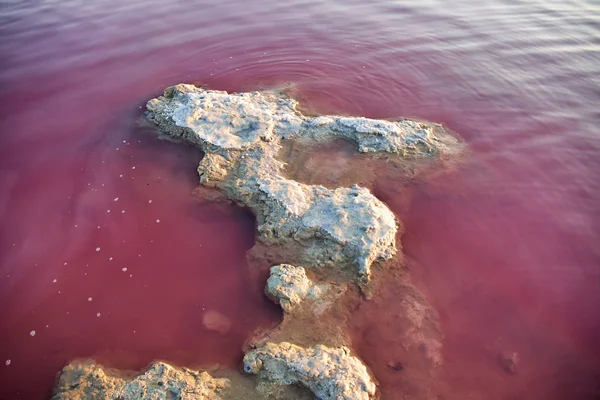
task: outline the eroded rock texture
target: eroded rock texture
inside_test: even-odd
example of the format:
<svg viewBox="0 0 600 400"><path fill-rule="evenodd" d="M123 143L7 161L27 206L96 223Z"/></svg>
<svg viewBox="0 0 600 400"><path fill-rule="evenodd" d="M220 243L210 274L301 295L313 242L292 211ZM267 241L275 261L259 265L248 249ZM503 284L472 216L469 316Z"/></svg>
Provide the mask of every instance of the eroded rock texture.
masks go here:
<svg viewBox="0 0 600 400"><path fill-rule="evenodd" d="M173 399L188 400L204 399L209 400L222 400L228 398L227 392L232 383L226 378L214 378L206 372L199 372L186 369L178 369L164 363L155 363L146 372L133 378L129 379L109 373L101 366L92 362L73 362L63 369L53 400L94 399L107 399L136 400L142 399L157 400L169 400Z"/></svg>
<svg viewBox="0 0 600 400"><path fill-rule="evenodd" d="M283 171L284 164L276 158L282 140L323 141L342 136L355 142L359 151L417 158L456 152L460 147L458 141L436 125L406 120L388 121L334 116L306 117L296 110L297 102L268 92L230 94L226 92L201 89L194 86L181 84L166 89L164 95L147 102L148 118L159 126L167 134L190 142L200 147L206 153L198 169L201 183L224 190L229 198L252 209L257 216L259 240L267 244L289 244L303 249L300 262L307 267L334 266L347 270L363 283L369 281L371 264L376 260L389 260L396 252L395 238L397 226L393 213L367 189L356 186L345 188L330 189L317 185L308 185L284 178Z"/></svg>
<svg viewBox="0 0 600 400"><path fill-rule="evenodd" d="M244 368L246 372L256 374L265 382L277 385L287 385L300 384L308 388L318 398L324 400L369 400L376 394L376 386L366 368L359 359L351 355L350 351L347 347L331 348L320 345L305 348L284 342L284 343L268 343L261 347L247 353L244 359Z"/></svg>
<svg viewBox="0 0 600 400"><path fill-rule="evenodd" d="M329 286L325 284L319 285L313 283L306 275L304 268L293 266L288 264L276 265L270 269L270 276L267 282L266 293L272 298L277 300L284 311L291 312L301 304L306 299L315 301L322 298L327 295Z"/></svg>

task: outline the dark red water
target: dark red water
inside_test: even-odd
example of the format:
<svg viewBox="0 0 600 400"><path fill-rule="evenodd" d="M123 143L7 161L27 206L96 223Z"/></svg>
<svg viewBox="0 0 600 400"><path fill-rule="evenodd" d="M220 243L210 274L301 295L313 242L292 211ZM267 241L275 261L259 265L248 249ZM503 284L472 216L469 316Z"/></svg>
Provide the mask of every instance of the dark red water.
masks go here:
<svg viewBox="0 0 600 400"><path fill-rule="evenodd" d="M140 368L156 357L191 366L218 362L236 367L241 358L241 344L252 329L275 322L280 314L262 297L262 288L248 283L244 254L254 241L252 216L236 207L199 202L191 193L197 182L194 169L201 155L192 149L160 141L138 124L144 102L175 82L197 82L218 89L239 91L292 83L304 105L322 112L382 117L405 116L441 122L463 135L473 152L472 160L456 174L430 179L413 187L409 209L397 196L393 182L380 182L378 192L405 221L404 249L413 265L413 277L440 312L445 333L445 380L453 389L448 398L525 399L594 399L598 394L600 351L600 188L600 6L593 0L543 1L353 1L239 1L80 1L10 0L0 4L0 311L0 361L0 399L37 399L49 396L56 372L73 357L93 357L119 368ZM233 322L226 335L204 329L201 318L206 310L217 310ZM516 377L504 373L493 359L499 350L519 351L521 362ZM382 370L378 356L391 343L374 341L365 358L375 372ZM382 394L395 400L390 383L382 377Z"/></svg>

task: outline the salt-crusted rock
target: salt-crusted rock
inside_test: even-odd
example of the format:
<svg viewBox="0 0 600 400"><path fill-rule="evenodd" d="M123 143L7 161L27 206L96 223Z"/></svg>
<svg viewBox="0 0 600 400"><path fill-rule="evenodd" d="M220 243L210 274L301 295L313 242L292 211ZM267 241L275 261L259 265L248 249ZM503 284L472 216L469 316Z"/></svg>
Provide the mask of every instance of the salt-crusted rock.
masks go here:
<svg viewBox="0 0 600 400"><path fill-rule="evenodd" d="M180 84L166 89L163 96L152 100L147 104L148 111L157 114L153 116L158 124L175 125L167 131L176 130L182 136L191 141L202 145L209 144L219 148L244 150L263 141L269 142L277 137L287 139L295 137L322 140L334 137L344 137L357 143L361 152L382 152L391 154L421 156L429 154L450 153L456 152L461 147L455 137L436 130L440 125L410 120L387 121L356 117L329 116L311 117L305 116L296 110L297 102L292 99L283 98L271 92L234 93L198 88L192 85Z"/></svg>
<svg viewBox="0 0 600 400"><path fill-rule="evenodd" d="M396 251L395 240L397 229L395 217L389 209L366 189L357 186L332 190L319 186L306 185L283 179L267 179L260 181L254 201L245 204L259 206L254 208L259 216L258 231L263 242L270 244L293 241L304 246L306 250L303 264L310 266L323 266L335 264L352 266L359 276L369 278L371 263L377 259L385 260L391 258Z"/></svg>
<svg viewBox="0 0 600 400"><path fill-rule="evenodd" d="M272 92L259 92L232 94L181 84L166 89L164 95L147 102L147 117L173 139L183 139L199 147L205 154L198 168L201 184L222 190L228 198L253 210L257 217L259 240L268 245L289 246L305 267L335 266L342 271L336 278L352 276L362 283L369 282L371 264L377 260L387 260L396 253L395 237L398 229L393 213L367 189L356 186L331 189L318 185L308 185L285 178L284 164L276 158L283 140L293 140L287 144L323 142L341 137L353 141L360 152L414 159L455 154L463 148L458 140L439 125L407 120L392 121L334 116L311 117L302 115L296 108L297 102ZM286 314L277 334L262 341L244 356L244 371L257 375L254 382L238 373L216 378L208 373L173 367L161 362L153 363L146 372L134 377L117 375L92 362L74 362L63 368L53 400L72 399L231 400L236 399L305 400L313 396L325 400L369 400L375 397L377 388L365 365L341 343L348 343L342 324L330 324L344 319L340 298L349 289L347 283L331 282L317 284L309 279L304 268L284 264L272 267L266 290L269 296L278 300ZM404 316L415 326L405 333L405 339L427 350L427 357L439 364L439 339L422 334L428 322L425 303L407 298L402 303ZM226 334L233 323L217 311L207 311L202 318L204 328ZM318 335L303 335L301 325L315 327ZM401 363L392 363L392 368L402 368ZM285 342L293 340L306 348ZM333 332L333 340L322 332ZM327 324L334 325L333 329L324 329Z"/></svg>
<svg viewBox="0 0 600 400"><path fill-rule="evenodd" d="M258 375L259 379L278 385L288 385L299 384L309 389L318 398L324 400L368 400L374 397L376 392L376 386L366 368L359 359L351 355L347 347L331 348L321 345L304 348L285 342L283 343L267 343L263 346L247 353L244 359L244 368L246 372Z"/></svg>
<svg viewBox="0 0 600 400"><path fill-rule="evenodd" d="M101 365L91 362L75 362L68 365L62 371L53 399L58 400L112 399L131 400L147 399L152 400L194 400L198 399L215 400L221 400L225 398L220 395L227 390L230 385L229 380L224 378L214 378L206 372L198 372L183 368L179 369L161 362L153 364L146 372L131 379L110 375Z"/></svg>
<svg viewBox="0 0 600 400"><path fill-rule="evenodd" d="M293 311L305 299L316 300L322 297L327 293L328 285L316 285L307 277L304 268L285 264L274 266L270 269L270 276L267 282L266 292L271 297L277 299L284 311L289 312Z"/></svg>
<svg viewBox="0 0 600 400"><path fill-rule="evenodd" d="M389 259L396 252L395 239L397 228L393 213L366 189L356 186L331 190L322 186L302 184L285 178L282 172L284 164L276 159L281 140L319 141L342 137L355 141L360 151L420 157L454 152L460 147L457 140L437 125L405 120L397 122L334 116L312 118L303 115L296 110L297 102L269 92L259 92L232 94L181 84L166 89L164 95L147 102L148 118L169 135L186 140L200 147L206 153L198 169L201 183L224 190L228 197L252 209L257 214L259 239L267 244L280 244L304 247L303 265L315 267L335 265L340 268L350 267L362 282L368 282L372 261Z"/></svg>
<svg viewBox="0 0 600 400"><path fill-rule="evenodd" d="M298 135L310 138L314 140L324 140L331 137L343 137L356 143L360 152L396 154L405 157L422 157L430 155L447 154L452 154L458 151L460 147L456 138L450 135L445 134L439 125L409 120L390 121L386 120L376 120L359 117L330 117L318 117L304 123Z"/></svg>

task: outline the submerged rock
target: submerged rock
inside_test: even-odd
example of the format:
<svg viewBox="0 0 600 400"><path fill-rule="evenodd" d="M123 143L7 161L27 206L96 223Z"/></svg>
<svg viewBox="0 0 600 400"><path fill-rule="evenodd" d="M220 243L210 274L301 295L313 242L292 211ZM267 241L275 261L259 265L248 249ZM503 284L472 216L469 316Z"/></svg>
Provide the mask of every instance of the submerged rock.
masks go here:
<svg viewBox="0 0 600 400"><path fill-rule="evenodd" d="M205 154L198 168L201 183L224 190L229 198L252 209L257 215L259 239L267 244L280 244L303 248L301 264L312 267L333 266L347 270L362 283L369 281L371 264L376 260L389 260L396 252L395 240L397 225L393 213L367 189L359 187L328 189L319 185L308 185L284 178L283 170L284 164L276 158L282 140L321 141L342 137L355 141L359 151L417 158L455 153L460 149L459 141L437 125L407 120L389 121L334 116L308 117L296 110L297 102L269 92L258 92L231 94L222 91L206 90L190 85L181 84L166 89L163 96L150 100L147 105L148 118L167 134L190 142L201 148Z"/></svg>
<svg viewBox="0 0 600 400"><path fill-rule="evenodd" d="M202 319L202 323L204 327L208 330L217 332L225 336L230 330L232 325L232 321L227 317L217 311L212 310L208 310L203 314Z"/></svg>
<svg viewBox="0 0 600 400"><path fill-rule="evenodd" d="M519 355L515 352L504 351L499 354L498 359L501 367L508 373L514 375L518 374Z"/></svg>
<svg viewBox="0 0 600 400"><path fill-rule="evenodd" d="M247 353L244 359L244 368L247 373L257 374L262 381L274 385L295 385L299 384L307 388L318 398L322 400L370 400L376 395L376 386L366 368L359 359L351 355L350 351L347 347L331 348L321 345L306 348L283 342L285 343L267 343L263 346Z"/></svg>
<svg viewBox="0 0 600 400"><path fill-rule="evenodd" d="M67 365L62 372L52 400L93 399L109 399L132 400L146 399L153 400L193 400L197 399L220 400L232 398L225 395L230 386L230 380L223 378L214 378L206 372L198 372L183 368L179 369L161 362L152 364L146 372L130 379L114 375L108 372L101 366L93 362L75 362Z"/></svg>

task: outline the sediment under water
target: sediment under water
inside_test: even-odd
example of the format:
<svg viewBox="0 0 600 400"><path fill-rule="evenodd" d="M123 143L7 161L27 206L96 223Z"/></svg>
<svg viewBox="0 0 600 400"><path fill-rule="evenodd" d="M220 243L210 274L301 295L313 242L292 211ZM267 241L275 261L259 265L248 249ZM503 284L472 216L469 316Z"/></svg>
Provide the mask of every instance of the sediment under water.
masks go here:
<svg viewBox="0 0 600 400"><path fill-rule="evenodd" d="M1 11L0 118L0 307L3 316L0 331L0 399L47 398L59 368L73 357L92 357L118 368L141 368L155 357L192 367L216 362L238 367L243 341L254 328L278 322L281 312L262 295L262 286L245 276L245 252L254 242L254 221L248 213L230 205L206 204L193 195L199 152L156 139L139 127L140 106L171 84L194 81L218 89L237 91L293 84L292 90L305 107L327 114L360 115L377 118L403 116L442 122L465 138L473 154L471 162L450 174L435 174L410 183L379 177L372 190L395 211L404 224L403 247L411 277L438 310L445 337L443 378L447 397L554 399L593 399L598 393L600 305L598 230L600 189L595 176L600 167L598 129L599 8L594 1L458 3L451 5L436 1L395 3L385 2L254 2L251 12L236 0L202 5L196 2L123 4L108 0L91 4L76 2L19 2L5 5ZM410 390L410 359L401 359L392 312L395 300L391 286L380 303L366 303L354 318L353 345L378 378L384 398L392 400L399 390ZM207 330L202 323L202 308L214 309L233 321L228 334ZM313 157L309 168L343 168L345 151L340 149L335 160L327 154ZM519 353L518 375L507 374L498 364L499 351Z"/></svg>

